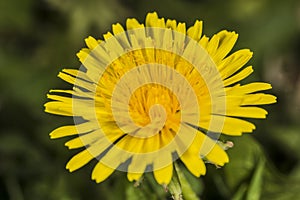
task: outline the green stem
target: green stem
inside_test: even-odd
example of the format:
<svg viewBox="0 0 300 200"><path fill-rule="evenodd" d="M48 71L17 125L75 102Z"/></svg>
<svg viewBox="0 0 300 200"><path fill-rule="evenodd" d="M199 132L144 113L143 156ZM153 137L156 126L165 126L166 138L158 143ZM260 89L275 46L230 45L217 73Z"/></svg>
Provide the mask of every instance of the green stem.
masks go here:
<svg viewBox="0 0 300 200"><path fill-rule="evenodd" d="M173 199L176 200L183 200L182 197L182 192L181 187L177 174L176 170L174 170L173 175L171 181L168 186L168 190L169 190L171 194Z"/></svg>
<svg viewBox="0 0 300 200"><path fill-rule="evenodd" d="M191 187L191 186L187 180L185 176L180 169L180 168L176 162L174 163L175 167L176 175L178 178L179 182L181 186L182 194L183 195L185 200L200 200L200 199L196 194Z"/></svg>

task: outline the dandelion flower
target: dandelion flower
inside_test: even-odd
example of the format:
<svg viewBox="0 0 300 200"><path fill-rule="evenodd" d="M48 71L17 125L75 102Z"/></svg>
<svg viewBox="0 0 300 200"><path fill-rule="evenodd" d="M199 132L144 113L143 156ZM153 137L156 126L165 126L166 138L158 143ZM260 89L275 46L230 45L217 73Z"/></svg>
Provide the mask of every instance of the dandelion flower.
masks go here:
<svg viewBox="0 0 300 200"><path fill-rule="evenodd" d="M144 24L139 22L135 19L126 19L126 30L121 24L114 24L111 31L103 35L103 40L97 40L92 37L85 39L87 48L83 48L77 55L82 64L80 69L63 69L58 76L65 81L73 85L73 90L50 90L48 97L51 101L45 104L45 111L54 114L74 117L74 125L61 126L49 134L52 139L70 136L74 136L65 145L70 149L82 148L81 152L71 158L66 167L71 172L81 168L93 159L99 159L92 173L92 179L99 183L105 180L116 170L126 171L129 181L139 180L144 173L152 171L156 180L159 184L168 184L172 178L174 161L179 158L189 171L197 177L206 173L205 161L221 166L230 161L224 147L218 140L220 134L235 136L255 130L255 125L244 118L265 118L268 112L258 106L277 102L273 95L261 93L260 91L271 89L271 85L267 83L256 82L243 85L239 83L253 72L252 66L244 67L252 56L252 51L245 49L230 53L238 37L237 33L224 30L214 35L211 39L202 34L202 21L196 21L193 26L186 28L185 23L178 23L174 20L159 18L155 12L148 14Z"/></svg>

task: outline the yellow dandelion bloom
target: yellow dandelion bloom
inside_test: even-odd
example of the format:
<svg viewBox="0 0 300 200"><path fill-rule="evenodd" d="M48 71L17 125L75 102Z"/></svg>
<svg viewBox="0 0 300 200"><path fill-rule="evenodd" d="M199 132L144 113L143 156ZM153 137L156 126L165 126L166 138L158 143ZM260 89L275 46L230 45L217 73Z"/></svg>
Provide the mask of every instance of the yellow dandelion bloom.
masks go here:
<svg viewBox="0 0 300 200"><path fill-rule="evenodd" d="M75 124L57 128L50 135L51 139L69 136L77 136L64 144L70 149L85 148L68 162L66 168L73 172L95 158L99 160L92 173L92 178L97 182L101 182L108 178L116 169L128 172L127 176L130 181L139 180L144 173L152 171L156 180L160 184L169 184L173 173L173 163L176 159L180 159L190 172L197 177L206 173L205 160L221 167L230 160L218 139L220 134L238 136L246 132L251 132L255 129L254 125L243 118L266 118L267 111L257 106L276 102L276 96L259 92L271 89L271 85L267 83L251 83L243 85L238 83L253 72L252 66L243 67L253 55L247 48L230 53L239 36L234 32L222 31L209 38L202 34L202 22L197 20L193 26L186 28L185 23L178 23L174 20L159 18L156 13L148 13L144 24L140 23L135 19L126 19L126 30L121 24L113 24L111 33L103 34L103 40L97 40L92 37L86 39L87 48L83 48L77 55L82 64L80 70L70 69L63 69L58 76L65 81L73 85L73 90L50 90L48 97L51 101L45 104L45 111L49 113L66 116L73 116Z"/></svg>

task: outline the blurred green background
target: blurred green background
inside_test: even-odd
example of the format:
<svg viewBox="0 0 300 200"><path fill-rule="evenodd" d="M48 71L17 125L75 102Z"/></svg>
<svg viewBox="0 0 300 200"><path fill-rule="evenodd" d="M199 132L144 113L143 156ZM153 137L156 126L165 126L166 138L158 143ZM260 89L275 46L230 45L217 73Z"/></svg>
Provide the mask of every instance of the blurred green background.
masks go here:
<svg viewBox="0 0 300 200"><path fill-rule="evenodd" d="M248 48L255 52L250 64L254 65L255 73L245 81L260 80L272 83L273 87L272 93L278 97L278 104L264 107L269 111L267 120L253 120L258 127L253 134L245 134L241 137L230 138L236 146L228 151L231 161L221 170L209 164L207 175L198 179L186 174L196 193L204 199L250 199L283 200L300 199L300 48L300 2L295 0L132 0L90 0L86 1L72 0L0 0L0 127L0 199L21 200L44 200L121 199L170 199L170 195L153 183L152 175L146 176L143 184L137 188L127 181L125 173L115 172L108 180L101 184L97 184L90 180L91 171L96 161L71 174L64 167L69 158L78 151L68 151L64 146L66 139L50 140L48 134L55 128L65 124L72 124L72 119L43 113L43 104L47 101L46 94L49 89L72 87L56 77L61 68L78 68L80 64L75 55L84 45L84 38L90 35L98 38L111 29L111 24L118 22L124 25L126 17L134 17L143 22L146 12L157 11L159 16L185 22L190 26L197 19L204 20L204 33L209 36L223 29L236 31L240 36L235 49Z"/></svg>

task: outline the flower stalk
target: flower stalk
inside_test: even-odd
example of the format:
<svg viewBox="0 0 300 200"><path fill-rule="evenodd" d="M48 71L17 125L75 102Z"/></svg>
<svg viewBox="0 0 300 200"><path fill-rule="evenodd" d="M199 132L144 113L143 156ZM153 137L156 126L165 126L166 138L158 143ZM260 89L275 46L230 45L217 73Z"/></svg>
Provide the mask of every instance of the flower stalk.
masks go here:
<svg viewBox="0 0 300 200"><path fill-rule="evenodd" d="M182 195L182 191L180 182L178 176L176 168L175 168L171 181L168 186L168 190L169 190L171 194L173 199L176 200L183 200Z"/></svg>
<svg viewBox="0 0 300 200"><path fill-rule="evenodd" d="M174 200L183 200L183 196L185 200L200 200L200 199L193 190L190 185L185 176L176 162L175 161L174 166L175 170L171 181L169 185L168 184L168 188Z"/></svg>

